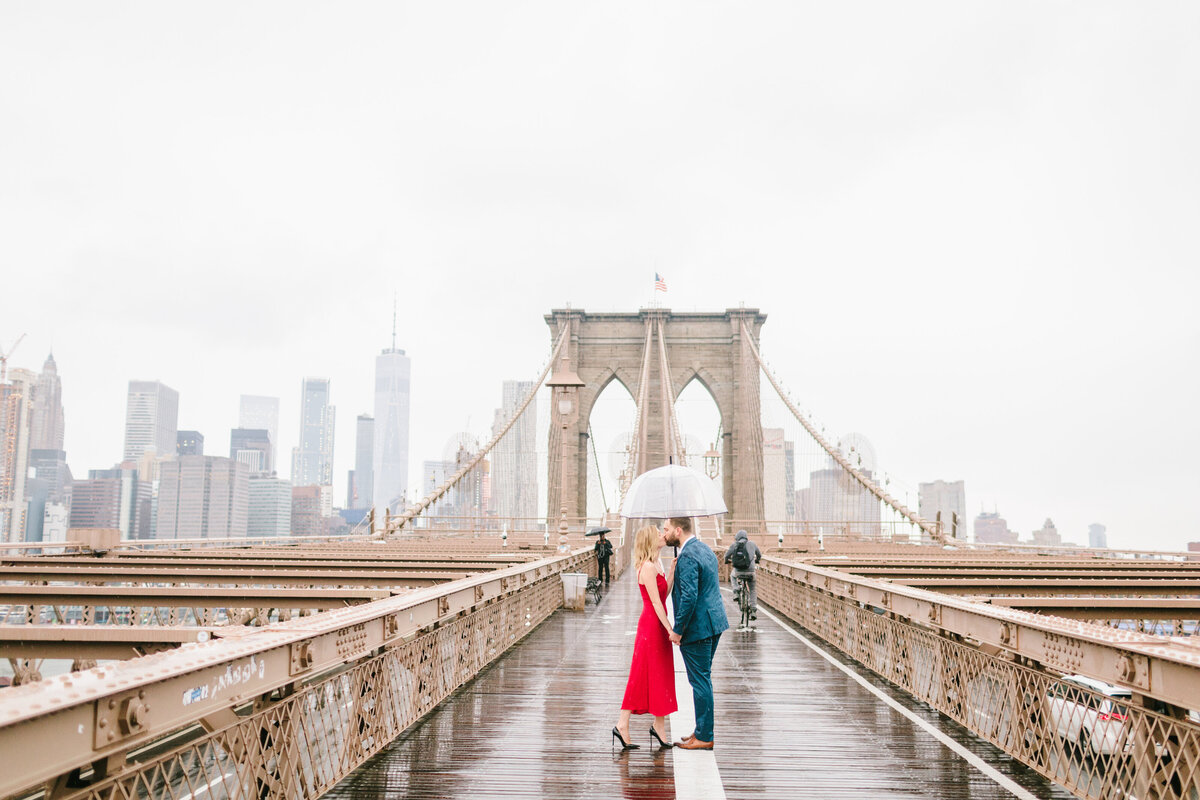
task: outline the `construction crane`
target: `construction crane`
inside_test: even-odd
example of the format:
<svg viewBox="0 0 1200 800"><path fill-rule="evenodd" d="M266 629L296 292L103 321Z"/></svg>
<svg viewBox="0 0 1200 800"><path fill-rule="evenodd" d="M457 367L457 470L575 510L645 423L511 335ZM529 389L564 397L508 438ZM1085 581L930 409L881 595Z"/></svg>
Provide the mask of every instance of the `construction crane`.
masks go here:
<svg viewBox="0 0 1200 800"><path fill-rule="evenodd" d="M7 383L7 365L8 359L26 335L22 333L7 351L0 350L0 384Z"/></svg>

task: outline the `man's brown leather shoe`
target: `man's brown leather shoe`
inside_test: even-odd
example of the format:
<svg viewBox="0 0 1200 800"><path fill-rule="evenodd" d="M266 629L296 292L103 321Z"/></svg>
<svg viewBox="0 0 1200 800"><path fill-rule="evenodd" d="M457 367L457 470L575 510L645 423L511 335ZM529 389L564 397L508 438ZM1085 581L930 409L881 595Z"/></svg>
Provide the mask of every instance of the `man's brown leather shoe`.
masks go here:
<svg viewBox="0 0 1200 800"><path fill-rule="evenodd" d="M705 742L693 737L676 745L677 748L688 750L712 750L714 746L713 742Z"/></svg>
<svg viewBox="0 0 1200 800"><path fill-rule="evenodd" d="M675 746L679 746L681 744L695 739L694 732L683 737L677 743L676 741Z"/></svg>

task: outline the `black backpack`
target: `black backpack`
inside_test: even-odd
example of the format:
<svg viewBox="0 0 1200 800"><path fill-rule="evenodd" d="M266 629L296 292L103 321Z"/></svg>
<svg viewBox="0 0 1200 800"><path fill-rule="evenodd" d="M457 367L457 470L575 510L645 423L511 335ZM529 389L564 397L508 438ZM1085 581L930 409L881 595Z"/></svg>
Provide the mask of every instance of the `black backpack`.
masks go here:
<svg viewBox="0 0 1200 800"><path fill-rule="evenodd" d="M738 570L745 570L750 568L751 560L747 545L745 541L738 541L732 554L731 561L734 568Z"/></svg>

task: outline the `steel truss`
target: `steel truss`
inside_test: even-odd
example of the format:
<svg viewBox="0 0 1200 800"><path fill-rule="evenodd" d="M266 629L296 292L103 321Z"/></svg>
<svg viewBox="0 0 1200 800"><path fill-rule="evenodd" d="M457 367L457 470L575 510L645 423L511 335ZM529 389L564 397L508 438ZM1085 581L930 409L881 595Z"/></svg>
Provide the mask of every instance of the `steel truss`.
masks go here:
<svg viewBox="0 0 1200 800"><path fill-rule="evenodd" d="M46 798L189 798L204 785L211 797L317 797L515 643L562 604L560 572L595 572L590 548L513 565L404 594L256 628L227 627L229 635L0 691L0 752L20 769L0 770L0 798L19 797L44 789ZM94 639L92 646L131 645L143 629L150 643L168 647L177 643L160 628L122 628L120 636ZM628 548L623 547L617 565L623 565Z"/></svg>
<svg viewBox="0 0 1200 800"><path fill-rule="evenodd" d="M1195 798L1200 791L1200 728L1194 710L1200 708L1200 646L1188 639L1171 639L980 602L853 573L853 562L834 568L801 561L767 557L758 575L760 599L858 662L1082 798ZM1082 682L1063 679L1074 674L1133 689L1129 700L1109 697Z"/></svg>

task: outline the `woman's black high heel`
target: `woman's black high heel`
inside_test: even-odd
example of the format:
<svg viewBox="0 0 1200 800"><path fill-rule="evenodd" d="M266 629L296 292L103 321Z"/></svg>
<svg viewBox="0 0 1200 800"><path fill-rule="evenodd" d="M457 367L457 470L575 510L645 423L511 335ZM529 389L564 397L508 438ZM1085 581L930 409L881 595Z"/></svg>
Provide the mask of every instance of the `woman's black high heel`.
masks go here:
<svg viewBox="0 0 1200 800"><path fill-rule="evenodd" d="M616 727L614 725L612 732L613 737L621 742L623 750L628 749L639 749L640 745L626 742L625 740Z"/></svg>
<svg viewBox="0 0 1200 800"><path fill-rule="evenodd" d="M673 745L667 742L664 742L655 729L652 726L650 729L650 733L653 739L657 741L661 748L671 748Z"/></svg>

